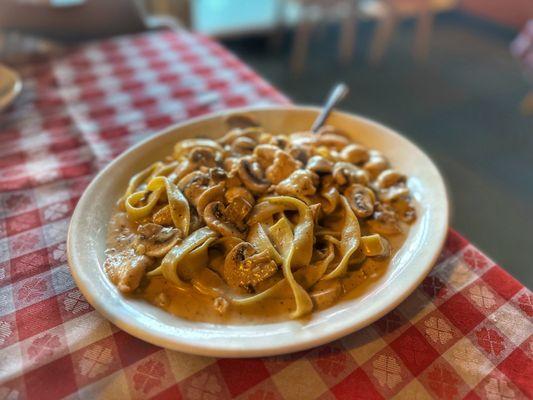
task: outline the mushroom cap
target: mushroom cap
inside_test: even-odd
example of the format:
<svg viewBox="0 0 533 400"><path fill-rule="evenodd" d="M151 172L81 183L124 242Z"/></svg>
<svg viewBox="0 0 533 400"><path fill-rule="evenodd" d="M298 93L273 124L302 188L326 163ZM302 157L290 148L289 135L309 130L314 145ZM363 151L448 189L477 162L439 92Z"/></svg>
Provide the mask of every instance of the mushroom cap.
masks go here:
<svg viewBox="0 0 533 400"><path fill-rule="evenodd" d="M359 144L351 143L342 149L339 154L340 158L344 161L356 164L364 163L369 160L369 154L367 149Z"/></svg>
<svg viewBox="0 0 533 400"><path fill-rule="evenodd" d="M365 186L358 184L352 184L344 191L344 195L345 195L352 209L357 217L362 218L366 218L370 216L374 212L374 208L375 196L372 190Z"/></svg>
<svg viewBox="0 0 533 400"><path fill-rule="evenodd" d="M332 174L337 183L342 186L347 184L356 183L367 184L369 180L369 177L367 172L351 163L340 161L341 162L336 162L333 168Z"/></svg>
<svg viewBox="0 0 533 400"><path fill-rule="evenodd" d="M247 242L241 242L234 247L226 256L223 269L223 277L230 287L237 288L243 288L253 293L255 286L276 273L278 269L277 265L271 258L267 250L257 253L251 243Z"/></svg>
<svg viewBox="0 0 533 400"><path fill-rule="evenodd" d="M372 216L367 222L374 232L386 235L392 235L401 233L402 231L401 227L399 223L398 218L393 208L386 204L380 203L376 203Z"/></svg>
<svg viewBox="0 0 533 400"><path fill-rule="evenodd" d="M181 159L183 155L189 154L192 149L197 147L208 148L219 151L223 151L222 147L215 141L211 139L199 138L193 139L186 139L178 142L174 147L173 157L178 160Z"/></svg>
<svg viewBox="0 0 533 400"><path fill-rule="evenodd" d="M145 223L147 224L140 225L137 230L138 235L135 241L136 248L137 247L141 246L145 255L152 257L163 257L181 238L182 233L178 228L160 225L153 223Z"/></svg>
<svg viewBox="0 0 533 400"><path fill-rule="evenodd" d="M329 160L319 155L315 155L310 158L307 162L306 168L316 173L321 174L327 174L332 172L334 164Z"/></svg>
<svg viewBox="0 0 533 400"><path fill-rule="evenodd" d="M238 168L238 174L245 187L253 193L257 194L261 194L266 192L270 186L270 182L266 180L259 164L255 162L248 158L241 158Z"/></svg>
<svg viewBox="0 0 533 400"><path fill-rule="evenodd" d="M233 128L239 128L256 127L260 126L256 118L249 114L231 114L225 118L225 122L228 127Z"/></svg>
<svg viewBox="0 0 533 400"><path fill-rule="evenodd" d="M225 214L225 208L222 202L216 201L208 204L205 208L203 212L203 217L207 225L208 226L215 231L219 232L223 236L232 236L244 239L246 231L241 229L232 222L228 220L227 216Z"/></svg>
<svg viewBox="0 0 533 400"><path fill-rule="evenodd" d="M201 171L193 171L182 178L178 183L178 187L183 193L187 199L192 205L196 206L199 197L208 187L210 180L209 174Z"/></svg>
<svg viewBox="0 0 533 400"><path fill-rule="evenodd" d="M199 147L193 147L188 156L189 161L197 167L202 166L213 167L217 166L220 158L219 155L221 153L210 147L197 146Z"/></svg>
<svg viewBox="0 0 533 400"><path fill-rule="evenodd" d="M257 144L257 142L253 139L249 137L244 136L240 136L233 141L231 145L231 149L234 153L241 154L251 154L254 150Z"/></svg>

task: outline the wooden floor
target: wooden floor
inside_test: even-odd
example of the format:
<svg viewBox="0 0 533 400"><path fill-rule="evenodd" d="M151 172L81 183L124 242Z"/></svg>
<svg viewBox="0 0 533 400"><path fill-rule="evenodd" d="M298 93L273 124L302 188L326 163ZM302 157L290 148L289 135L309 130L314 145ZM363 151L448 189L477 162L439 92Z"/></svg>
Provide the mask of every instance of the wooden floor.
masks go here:
<svg viewBox="0 0 533 400"><path fill-rule="evenodd" d="M341 108L377 119L397 129L423 147L436 161L448 182L453 210L452 226L464 235L529 287L533 287L533 119L520 115L519 102L527 92L527 85L518 65L509 54L508 45L515 33L453 14L437 19L429 62L425 65L414 65L410 52L413 29L408 25L402 26L381 66L371 68L365 61L373 25L365 22L360 28L355 61L351 66L342 67L337 64L335 46L338 33L334 27L313 41L306 69L300 77L291 76L287 71L289 53L290 33L286 35L282 50L274 53L263 39L234 40L226 44L260 73L299 103L319 103L335 81L346 81L351 88L351 94Z"/></svg>

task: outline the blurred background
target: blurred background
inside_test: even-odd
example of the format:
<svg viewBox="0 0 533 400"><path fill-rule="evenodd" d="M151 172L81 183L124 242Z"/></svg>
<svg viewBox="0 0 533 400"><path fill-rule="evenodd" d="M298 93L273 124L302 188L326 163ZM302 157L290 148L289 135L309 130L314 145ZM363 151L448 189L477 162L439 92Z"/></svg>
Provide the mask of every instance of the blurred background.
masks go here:
<svg viewBox="0 0 533 400"><path fill-rule="evenodd" d="M336 81L345 81L352 90L340 108L376 119L398 130L417 143L436 161L447 181L453 208L451 226L467 237L529 287L533 287L532 257L528 252L533 249L533 9L533 0L145 0L0 0L0 60L14 62L28 52L53 51L80 41L152 29L187 29L211 36L220 41L296 103L319 104Z"/></svg>

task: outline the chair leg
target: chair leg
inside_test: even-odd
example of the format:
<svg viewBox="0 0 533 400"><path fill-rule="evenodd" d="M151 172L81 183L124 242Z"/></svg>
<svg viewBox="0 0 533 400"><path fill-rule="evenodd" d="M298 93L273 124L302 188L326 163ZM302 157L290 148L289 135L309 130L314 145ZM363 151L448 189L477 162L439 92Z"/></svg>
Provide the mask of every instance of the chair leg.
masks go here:
<svg viewBox="0 0 533 400"><path fill-rule="evenodd" d="M291 56L291 70L293 73L298 74L302 72L304 68L309 42L311 30L311 22L307 18L303 17L299 23L295 34Z"/></svg>
<svg viewBox="0 0 533 400"><path fill-rule="evenodd" d="M347 64L351 61L353 56L356 39L357 29L357 24L356 5L355 0L350 2L350 8L349 15L341 20L341 34L339 40L339 60L341 64Z"/></svg>
<svg viewBox="0 0 533 400"><path fill-rule="evenodd" d="M387 13L384 17L380 19L373 36L370 52L369 60L371 64L379 64L381 61L390 43L397 24L397 17L392 11Z"/></svg>
<svg viewBox="0 0 533 400"><path fill-rule="evenodd" d="M282 48L283 40L286 28L286 24L285 20L286 16L286 6L287 2L284 0L276 0L275 22L275 26L270 38L269 43L272 50L278 51Z"/></svg>
<svg viewBox="0 0 533 400"><path fill-rule="evenodd" d="M528 116L533 116L533 90L530 90L529 92L523 99L520 106L520 109L523 115Z"/></svg>
<svg viewBox="0 0 533 400"><path fill-rule="evenodd" d="M430 41L434 17L433 14L429 8L424 8L421 12L418 17L416 31L413 46L413 53L414 59L418 62L422 62L427 61L429 53L430 45Z"/></svg>

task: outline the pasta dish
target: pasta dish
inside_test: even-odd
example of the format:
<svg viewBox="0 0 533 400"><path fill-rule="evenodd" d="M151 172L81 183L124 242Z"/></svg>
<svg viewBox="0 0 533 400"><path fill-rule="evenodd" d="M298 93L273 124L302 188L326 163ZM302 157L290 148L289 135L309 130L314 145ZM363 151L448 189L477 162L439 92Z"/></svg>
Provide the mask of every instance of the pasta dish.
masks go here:
<svg viewBox="0 0 533 400"><path fill-rule="evenodd" d="M314 311L329 307L347 296L355 295L385 271L390 258L401 245L416 214L405 175L393 169L383 154L353 142L329 125L316 132L271 133L264 130L250 115L232 115L227 120L227 132L217 140L206 138L185 139L176 143L170 156L133 175L110 222L104 268L111 281L122 293L143 298L181 317L208 322L247 322L302 318Z"/></svg>

